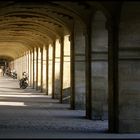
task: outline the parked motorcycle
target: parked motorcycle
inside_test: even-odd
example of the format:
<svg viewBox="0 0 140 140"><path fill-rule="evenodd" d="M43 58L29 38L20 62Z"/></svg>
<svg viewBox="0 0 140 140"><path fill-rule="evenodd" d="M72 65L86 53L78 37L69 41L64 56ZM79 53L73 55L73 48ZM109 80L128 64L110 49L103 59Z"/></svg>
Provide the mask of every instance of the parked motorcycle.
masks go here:
<svg viewBox="0 0 140 140"><path fill-rule="evenodd" d="M23 78L19 80L19 84L20 88L24 89L28 87L28 77L26 72L23 72Z"/></svg>
<svg viewBox="0 0 140 140"><path fill-rule="evenodd" d="M17 73L16 72L13 72L12 71L11 76L13 79L17 79Z"/></svg>

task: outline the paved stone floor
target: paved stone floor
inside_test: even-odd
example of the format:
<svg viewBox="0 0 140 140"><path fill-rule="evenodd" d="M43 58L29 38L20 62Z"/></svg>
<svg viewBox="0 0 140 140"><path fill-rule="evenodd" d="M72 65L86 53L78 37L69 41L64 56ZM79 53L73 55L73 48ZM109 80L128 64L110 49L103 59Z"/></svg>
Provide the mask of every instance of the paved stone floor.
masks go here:
<svg viewBox="0 0 140 140"><path fill-rule="evenodd" d="M23 90L19 88L18 81L7 77L0 77L0 138L53 138L57 139L62 138L68 139L69 138L78 138L82 139L91 138L91 139L96 138L136 138L140 139L140 134L110 134L107 132L108 128L108 121L97 121L89 120L85 118L85 111L81 110L70 110L70 109L68 104L60 104L58 100L54 99L51 99L51 97L37 91L29 87Z"/></svg>

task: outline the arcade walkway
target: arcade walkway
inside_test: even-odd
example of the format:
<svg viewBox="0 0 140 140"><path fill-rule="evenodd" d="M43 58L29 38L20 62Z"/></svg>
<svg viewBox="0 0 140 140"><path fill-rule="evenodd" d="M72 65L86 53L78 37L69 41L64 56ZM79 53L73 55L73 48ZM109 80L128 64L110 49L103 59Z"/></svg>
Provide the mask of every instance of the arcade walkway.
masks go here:
<svg viewBox="0 0 140 140"><path fill-rule="evenodd" d="M88 135L90 136L92 132L103 132L107 130L107 122L105 121L97 121L95 122L92 120L85 119L85 112L80 110L70 110L68 104L60 104L55 98L55 100L48 96L33 89L29 88L25 89L26 90L19 89L18 82L17 80L12 79L8 77L0 77L0 138L12 138L21 137L25 138L30 137L52 137L57 138L62 136L67 137L67 133L68 133L68 137L70 136L74 137L70 134L73 134L77 136L75 137L79 137L78 133L79 134L86 135L87 137L87 133L91 133Z"/></svg>
<svg viewBox="0 0 140 140"><path fill-rule="evenodd" d="M68 104L60 104L57 99L52 99L44 94L36 91L34 89L28 88L24 90L19 89L18 85L18 81L7 77L0 77L0 138L114 138L134 138L134 135L137 139L140 135L128 134L122 134L124 135L118 134L108 134L107 131L108 126L106 121L96 121L85 119L85 112L81 110L70 110Z"/></svg>

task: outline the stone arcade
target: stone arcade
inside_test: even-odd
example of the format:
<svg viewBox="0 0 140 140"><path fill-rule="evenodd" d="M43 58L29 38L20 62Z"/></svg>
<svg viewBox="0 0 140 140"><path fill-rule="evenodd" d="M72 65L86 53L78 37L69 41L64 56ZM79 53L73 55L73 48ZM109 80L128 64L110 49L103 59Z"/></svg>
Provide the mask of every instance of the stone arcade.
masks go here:
<svg viewBox="0 0 140 140"><path fill-rule="evenodd" d="M85 1L53 1L41 0L37 1L33 0L24 1L20 0L10 0L8 1L0 1L0 63L5 62L5 67L9 67L11 70L15 69L19 80L22 76L22 72L25 71L29 74L29 85L35 89L45 93L55 99L59 99L61 104L66 103L70 104L71 109L83 109L87 111L85 115L87 119L100 120L108 119L109 128L109 132L128 133L139 133L140 131L140 77L140 5L139 1Z"/></svg>

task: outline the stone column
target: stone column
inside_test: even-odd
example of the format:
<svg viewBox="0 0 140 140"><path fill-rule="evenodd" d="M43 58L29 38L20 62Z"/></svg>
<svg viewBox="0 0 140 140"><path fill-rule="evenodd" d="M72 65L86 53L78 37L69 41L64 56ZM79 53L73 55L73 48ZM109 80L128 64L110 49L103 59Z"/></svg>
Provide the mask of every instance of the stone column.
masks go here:
<svg viewBox="0 0 140 140"><path fill-rule="evenodd" d="M53 76L52 78L53 74L53 46L54 45L50 44L48 46L48 66L49 64L48 69L48 95L51 95L52 97L52 93L53 81ZM55 43L55 42L54 41L54 43Z"/></svg>
<svg viewBox="0 0 140 140"><path fill-rule="evenodd" d="M55 49L56 45L55 47L55 41L54 41L52 46L53 48L53 55L52 62L53 60L52 65L52 99L54 99L55 85Z"/></svg>
<svg viewBox="0 0 140 140"><path fill-rule="evenodd" d="M71 77L71 67L70 62L71 64L70 57L71 59L70 52L70 37L69 35L65 35L63 41L64 45L63 46L63 50L61 50L63 55L63 59L62 57L63 61L62 59L63 63L62 62L63 66L63 75L62 73L63 77L63 81L61 82L64 82L60 85L62 85L63 93L63 103L65 103L70 104L71 96L71 85L70 81Z"/></svg>
<svg viewBox="0 0 140 140"><path fill-rule="evenodd" d="M74 26L73 29L70 35L70 54L71 58L70 56L71 60L70 58L71 64L71 71L70 69L71 75L71 79L70 83L71 87L70 85L71 89L70 94L71 92L70 99L70 107L71 109L75 109L75 77L74 79L75 75L75 71L74 73L75 69L75 66L74 68L75 64L75 62L74 64L75 60L74 49L75 51L74 46Z"/></svg>
<svg viewBox="0 0 140 140"><path fill-rule="evenodd" d="M28 60L27 66L28 76L28 80L29 82L29 78L30 74L29 76L30 72L30 67L29 69L30 65L30 51L28 51L27 54L27 62ZM30 82L29 85L30 87Z"/></svg>
<svg viewBox="0 0 140 140"><path fill-rule="evenodd" d="M23 56L22 54L20 61L21 59L21 72L20 73L22 79L23 67Z"/></svg>
<svg viewBox="0 0 140 140"><path fill-rule="evenodd" d="M60 41L61 45L60 58L60 103L63 103L63 65L64 61L63 63L64 53L64 37L61 37Z"/></svg>
<svg viewBox="0 0 140 140"><path fill-rule="evenodd" d="M87 43L87 54L87 63L86 61L87 67L87 76L86 74L87 80L87 94L88 98L86 103L88 106L87 112L89 117L87 118L90 118L94 120L101 120L108 119L108 100L107 102L108 94L108 32L105 26L106 22L106 18L102 12L101 11L97 11L93 13L93 16L90 16L89 20L89 24L87 24L87 34L88 39L86 40L90 43Z"/></svg>
<svg viewBox="0 0 140 140"><path fill-rule="evenodd" d="M35 70L34 72L35 68L34 64L35 58L35 48L33 48L33 56L32 65L33 67L32 72L33 76L32 74L33 78L33 88L35 88L35 81L34 83L35 79Z"/></svg>
<svg viewBox="0 0 140 140"><path fill-rule="evenodd" d="M85 31L85 27L80 23L82 22L77 20L75 21L74 30L74 56L75 54L74 59L75 57L74 63L75 67L74 65L74 71L75 75L74 76L75 84L74 88L75 86L75 109L83 109L83 111L86 107L86 73L85 75L86 70L85 63L86 65L85 60L85 33L84 35Z"/></svg>
<svg viewBox="0 0 140 140"><path fill-rule="evenodd" d="M140 133L140 2L138 1L124 1L122 5L121 12L119 28L119 55L118 72L118 76L119 90L118 88L119 96L119 116L119 120L118 124L119 128L119 133Z"/></svg>
<svg viewBox="0 0 140 140"><path fill-rule="evenodd" d="M85 53L86 51L86 117L89 119L91 119L91 109L92 111L91 101L92 97L91 96L91 29L92 31L91 26L92 23L90 19L89 19L86 26L85 34L86 48Z"/></svg>
<svg viewBox="0 0 140 140"><path fill-rule="evenodd" d="M36 49L36 90L38 90L38 46Z"/></svg>
<svg viewBox="0 0 140 140"><path fill-rule="evenodd" d="M30 63L30 66L29 64L30 70L30 85L32 88L33 84L33 52L34 51L30 50L30 55L29 53L30 57L30 61L29 59Z"/></svg>
<svg viewBox="0 0 140 140"><path fill-rule="evenodd" d="M46 95L48 95L48 78L49 64L49 45L47 45L46 48Z"/></svg>
<svg viewBox="0 0 140 140"><path fill-rule="evenodd" d="M118 101L118 21L114 18L110 19L112 20L108 20L106 26L108 30L108 66L109 64L108 71L108 84L109 88L108 105L108 110L109 114L108 118L109 124L109 131L112 132L118 132L118 118L119 114Z"/></svg>
<svg viewBox="0 0 140 140"><path fill-rule="evenodd" d="M41 54L41 92L43 92L43 48L42 47L40 48Z"/></svg>
<svg viewBox="0 0 140 140"><path fill-rule="evenodd" d="M56 42L55 47L56 45L55 50L55 64L54 62L55 66L54 72L55 70L54 80L55 84L54 85L54 98L56 99L60 99L60 89L61 85L60 87L61 82L60 73L60 43L61 43L60 39L57 39Z"/></svg>

